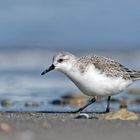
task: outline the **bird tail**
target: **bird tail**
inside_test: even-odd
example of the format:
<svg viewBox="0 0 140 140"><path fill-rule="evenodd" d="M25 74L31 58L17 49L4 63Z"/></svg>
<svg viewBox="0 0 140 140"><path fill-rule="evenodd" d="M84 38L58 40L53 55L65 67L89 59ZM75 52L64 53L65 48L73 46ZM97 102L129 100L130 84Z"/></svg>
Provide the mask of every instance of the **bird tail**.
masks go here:
<svg viewBox="0 0 140 140"><path fill-rule="evenodd" d="M130 73L130 77L135 80L136 80L140 79L140 71L134 71Z"/></svg>

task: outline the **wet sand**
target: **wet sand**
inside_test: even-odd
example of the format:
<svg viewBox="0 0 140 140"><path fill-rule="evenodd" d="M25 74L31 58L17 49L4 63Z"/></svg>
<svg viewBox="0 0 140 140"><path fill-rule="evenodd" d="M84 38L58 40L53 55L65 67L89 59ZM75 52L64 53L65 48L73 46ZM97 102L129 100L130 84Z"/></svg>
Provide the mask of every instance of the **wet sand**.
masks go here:
<svg viewBox="0 0 140 140"><path fill-rule="evenodd" d="M82 140L93 139L100 140L102 139L107 140L111 139L116 140L121 139L126 140L124 139L131 140L139 140L140 136L140 119L139 119L135 121L130 121L110 120L112 121L103 120L99 119L101 114L88 114L93 117L91 118L93 119L75 119L75 117L79 114L71 114L57 113L59 114L51 113L1 113L0 116L0 124L5 123L9 125L10 129L11 130L7 131L0 130L0 140L74 140L74 139L78 140Z"/></svg>

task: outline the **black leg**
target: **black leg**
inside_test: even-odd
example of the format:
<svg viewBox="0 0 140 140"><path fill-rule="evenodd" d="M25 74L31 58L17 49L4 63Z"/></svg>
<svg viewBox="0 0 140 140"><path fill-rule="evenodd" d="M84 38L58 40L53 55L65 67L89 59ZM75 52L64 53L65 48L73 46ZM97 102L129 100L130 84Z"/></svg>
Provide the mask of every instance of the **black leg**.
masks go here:
<svg viewBox="0 0 140 140"><path fill-rule="evenodd" d="M96 99L95 98L91 98L93 99L89 100L87 104L81 108L75 111L72 111L72 113L77 113L82 111L87 107L96 101Z"/></svg>
<svg viewBox="0 0 140 140"><path fill-rule="evenodd" d="M107 105L106 112L110 112L110 104L111 96L108 96L107 103Z"/></svg>

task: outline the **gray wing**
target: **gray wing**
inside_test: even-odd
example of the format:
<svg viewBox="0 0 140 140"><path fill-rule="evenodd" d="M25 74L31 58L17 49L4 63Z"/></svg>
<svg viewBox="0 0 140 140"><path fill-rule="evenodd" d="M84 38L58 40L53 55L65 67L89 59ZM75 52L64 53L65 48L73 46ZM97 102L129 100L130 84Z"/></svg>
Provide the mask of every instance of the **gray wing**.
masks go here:
<svg viewBox="0 0 140 140"><path fill-rule="evenodd" d="M117 77L119 76L123 78L123 79L132 80L136 80L140 78L140 72L132 69L127 68L121 64L111 59L99 56L94 56L90 58L92 59L94 66L95 64L95 67L106 73L107 76L113 77Z"/></svg>

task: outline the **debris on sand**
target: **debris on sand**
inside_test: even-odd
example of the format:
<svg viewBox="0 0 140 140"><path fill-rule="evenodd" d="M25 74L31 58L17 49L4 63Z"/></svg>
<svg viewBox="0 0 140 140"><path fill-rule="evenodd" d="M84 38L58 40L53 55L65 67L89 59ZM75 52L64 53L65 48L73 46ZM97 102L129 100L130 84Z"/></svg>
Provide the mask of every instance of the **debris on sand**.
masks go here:
<svg viewBox="0 0 140 140"><path fill-rule="evenodd" d="M138 115L136 113L128 111L127 109L123 108L119 110L114 112L110 112L104 115L103 118L103 119L110 120L137 120L138 119Z"/></svg>
<svg viewBox="0 0 140 140"><path fill-rule="evenodd" d="M84 113L80 113L79 116L76 117L76 119L89 119L90 118L88 114Z"/></svg>

